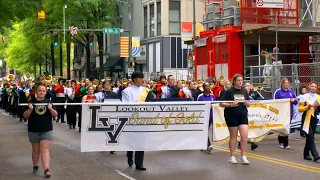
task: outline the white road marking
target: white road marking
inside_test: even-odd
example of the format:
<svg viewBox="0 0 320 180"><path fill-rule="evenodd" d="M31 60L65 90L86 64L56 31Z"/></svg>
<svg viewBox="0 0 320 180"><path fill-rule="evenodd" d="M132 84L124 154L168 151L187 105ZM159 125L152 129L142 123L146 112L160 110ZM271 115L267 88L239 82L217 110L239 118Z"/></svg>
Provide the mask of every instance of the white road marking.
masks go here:
<svg viewBox="0 0 320 180"><path fill-rule="evenodd" d="M119 170L115 169L116 172L120 175L130 180L137 180L123 173Z"/></svg>

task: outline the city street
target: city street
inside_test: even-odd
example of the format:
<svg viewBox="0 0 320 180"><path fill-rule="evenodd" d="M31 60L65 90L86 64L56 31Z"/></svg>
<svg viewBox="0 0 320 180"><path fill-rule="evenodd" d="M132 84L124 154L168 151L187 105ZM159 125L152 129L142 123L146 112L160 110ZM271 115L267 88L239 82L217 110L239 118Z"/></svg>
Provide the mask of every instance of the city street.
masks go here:
<svg viewBox="0 0 320 180"><path fill-rule="evenodd" d="M207 154L200 151L173 151L147 152L145 155L145 166L148 170L144 172L136 171L134 167L127 167L125 152L116 152L116 154L111 154L108 152L84 153L80 153L80 133L76 130L69 130L67 124L54 123L54 139L51 149L51 166L50 170L52 174L51 179L68 180L74 179L79 180L85 179L92 180L98 179L113 180L123 180L127 179L134 180L226 180L234 179L241 180L265 180L276 179L291 180L295 179L316 180L320 179L320 163L316 163L303 160L302 153L305 140L297 135L290 138L290 143L291 149L287 150L279 149L276 136L272 135L260 143L257 150L248 152L248 158L251 163L249 166L239 164L233 165L228 163L229 156L227 146L216 146L212 154ZM20 120L0 114L0 180L18 180L41 179L43 176L43 171L41 166L39 175L32 175L31 146L28 141L27 130L27 125L18 121ZM319 135L316 136L318 150L320 148L319 143L320 139Z"/></svg>

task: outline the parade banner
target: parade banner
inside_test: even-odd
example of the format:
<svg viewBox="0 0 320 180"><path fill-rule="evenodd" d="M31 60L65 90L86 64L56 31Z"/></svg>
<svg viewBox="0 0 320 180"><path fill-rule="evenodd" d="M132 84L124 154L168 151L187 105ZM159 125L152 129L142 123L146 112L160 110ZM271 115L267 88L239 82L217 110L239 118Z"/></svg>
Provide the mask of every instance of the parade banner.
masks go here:
<svg viewBox="0 0 320 180"><path fill-rule="evenodd" d="M111 102L106 104L86 104L82 105L81 152L108 151L144 151L167 150L188 150L207 149L208 122L211 105L210 102L161 102L139 103L119 103Z"/></svg>
<svg viewBox="0 0 320 180"><path fill-rule="evenodd" d="M281 135L289 135L290 131L290 103L288 99L284 99L282 100L272 100L254 101L251 106L248 110L248 117L249 125L248 138L256 142L261 141L265 137L271 132ZM224 108L220 107L219 104L212 104L213 110L213 143L217 144L221 144L225 143L229 141L229 133L228 128L225 121L224 114ZM238 134L239 139L241 134Z"/></svg>

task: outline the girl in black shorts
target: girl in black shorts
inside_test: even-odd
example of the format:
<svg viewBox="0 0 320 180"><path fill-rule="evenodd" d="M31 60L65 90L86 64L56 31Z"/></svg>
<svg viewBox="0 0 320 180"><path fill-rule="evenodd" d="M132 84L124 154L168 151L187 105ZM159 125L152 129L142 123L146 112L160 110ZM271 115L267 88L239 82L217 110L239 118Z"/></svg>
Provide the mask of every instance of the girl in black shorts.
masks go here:
<svg viewBox="0 0 320 180"><path fill-rule="evenodd" d="M231 156L228 163L236 164L238 163L234 155L237 144L237 135L239 130L241 138L241 156L240 160L242 164L247 164L251 163L247 160L246 153L247 149L248 129L248 112L247 107L251 106L250 105L249 100L249 95L246 90L242 88L243 86L243 78L241 74L236 74L232 80L232 88L225 91L220 101L234 101L232 102L226 102L220 103L220 106L225 108L224 113L225 120L229 130L230 136L229 147Z"/></svg>
<svg viewBox="0 0 320 180"><path fill-rule="evenodd" d="M49 150L50 145L52 140L52 129L53 131L52 118L57 117L57 112L53 108L49 100L45 98L47 91L46 83L39 82L36 87L36 95L34 99L32 99L30 105L29 103L28 110L24 111L23 117L28 120L28 130L29 140L32 145L33 174L38 173L40 154L41 154L41 158L45 176L47 178L51 177L49 170L50 159ZM32 105L34 104L38 104L40 103L44 103L49 105Z"/></svg>

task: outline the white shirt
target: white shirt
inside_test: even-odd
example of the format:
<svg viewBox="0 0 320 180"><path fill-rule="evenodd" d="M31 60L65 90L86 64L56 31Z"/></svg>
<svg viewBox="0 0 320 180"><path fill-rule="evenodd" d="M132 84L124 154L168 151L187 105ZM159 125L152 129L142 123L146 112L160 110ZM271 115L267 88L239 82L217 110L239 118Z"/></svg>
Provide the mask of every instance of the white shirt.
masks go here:
<svg viewBox="0 0 320 180"><path fill-rule="evenodd" d="M73 88L71 87L67 88L64 88L65 94L66 95L70 98L71 98L73 90Z"/></svg>
<svg viewBox="0 0 320 180"><path fill-rule="evenodd" d="M141 92L144 88L145 87L141 86L138 87L134 85L132 85L126 88L122 91L122 102L137 102L137 100Z"/></svg>

